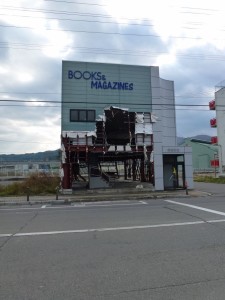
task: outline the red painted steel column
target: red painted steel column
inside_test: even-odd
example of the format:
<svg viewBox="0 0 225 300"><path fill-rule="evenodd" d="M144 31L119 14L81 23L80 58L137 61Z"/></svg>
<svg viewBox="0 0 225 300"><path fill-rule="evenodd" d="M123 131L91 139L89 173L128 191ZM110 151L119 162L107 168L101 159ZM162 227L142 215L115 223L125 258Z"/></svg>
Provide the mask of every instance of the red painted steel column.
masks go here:
<svg viewBox="0 0 225 300"><path fill-rule="evenodd" d="M69 163L65 163L64 165L63 163L64 178L63 176L62 184L62 188L65 189L69 189L71 188L70 171L70 165Z"/></svg>

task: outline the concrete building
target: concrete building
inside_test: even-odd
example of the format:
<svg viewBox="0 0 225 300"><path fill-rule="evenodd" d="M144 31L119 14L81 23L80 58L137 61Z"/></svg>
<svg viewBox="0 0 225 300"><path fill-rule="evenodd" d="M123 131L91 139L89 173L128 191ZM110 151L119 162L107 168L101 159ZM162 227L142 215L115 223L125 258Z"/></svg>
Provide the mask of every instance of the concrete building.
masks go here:
<svg viewBox="0 0 225 300"><path fill-rule="evenodd" d="M28 162L20 161L15 161L9 162L5 161L0 163L0 178L3 177L16 177L18 176L27 177L33 173L44 173L52 175L58 175L60 168L60 162L58 161L48 161L50 162L42 161L32 161Z"/></svg>
<svg viewBox="0 0 225 300"><path fill-rule="evenodd" d="M115 172L110 172L103 171L106 163L114 165L116 169L123 167L123 175L125 180L132 178L134 182L139 180L154 184L155 190L162 190L170 188L183 188L187 185L193 189L192 160L192 151L190 147L178 147L176 139L176 124L174 86L173 81L161 79L159 75L159 67L145 66L64 61L62 61L62 121L61 126L62 132L61 136L62 144L62 190L72 190L74 180L76 181L75 164L79 163L82 166L87 166L88 178L87 183L90 188L105 187L111 181L110 174Z"/></svg>

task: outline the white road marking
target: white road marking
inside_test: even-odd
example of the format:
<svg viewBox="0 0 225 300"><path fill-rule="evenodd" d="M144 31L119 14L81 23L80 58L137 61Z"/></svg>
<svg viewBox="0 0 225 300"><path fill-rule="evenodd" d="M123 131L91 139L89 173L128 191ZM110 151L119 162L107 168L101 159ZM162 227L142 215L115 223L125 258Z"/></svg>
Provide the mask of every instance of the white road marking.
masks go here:
<svg viewBox="0 0 225 300"><path fill-rule="evenodd" d="M15 212L15 214L30 214L32 212L26 211L18 211L20 212Z"/></svg>
<svg viewBox="0 0 225 300"><path fill-rule="evenodd" d="M3 237L9 237L13 235L14 234L0 234L0 238Z"/></svg>
<svg viewBox="0 0 225 300"><path fill-rule="evenodd" d="M71 203L71 206L76 207L85 207L86 206L85 203L79 203L81 204L75 203Z"/></svg>
<svg viewBox="0 0 225 300"><path fill-rule="evenodd" d="M209 222L213 222L216 220L212 220L207 222L203 221L187 222L179 223L175 223L148 225L137 226L117 227L101 228L81 229L73 230L55 231L35 232L24 233L8 234L0 234L0 238L3 237L15 237L30 236L51 235L63 234L74 233L79 233L100 232L114 231L129 230L136 230L140 229L157 228L169 227L182 226L193 225L206 224ZM224 220L221 220L221 222L225 222L225 218Z"/></svg>
<svg viewBox="0 0 225 300"><path fill-rule="evenodd" d="M169 203L175 204L188 207L204 211L220 215L225 216L225 212L218 211L210 209L209 209L202 207L197 206L184 203L174 201L170 200L163 200Z"/></svg>
<svg viewBox="0 0 225 300"><path fill-rule="evenodd" d="M141 203L141 201L137 202L139 203L122 203L106 204L100 204L100 201L99 204L85 204L87 205L83 204L84 205L80 204L74 204L73 207L87 208L88 206L89 208L96 207L108 207L123 206L128 206L139 205L143 205L144 203ZM146 204L148 203L145 203L145 205ZM50 208L49 206L48 208Z"/></svg>
<svg viewBox="0 0 225 300"><path fill-rule="evenodd" d="M82 202L79 203L86 205L90 205L105 204L116 204L114 203L121 204L128 203L128 204L132 202L128 200L121 200L119 201L98 201Z"/></svg>
<svg viewBox="0 0 225 300"><path fill-rule="evenodd" d="M40 211L41 207L36 208L30 207L23 207L21 208L2 208L0 209L0 213L4 212L5 211L12 211L27 210L38 210L39 209Z"/></svg>
<svg viewBox="0 0 225 300"><path fill-rule="evenodd" d="M217 220L212 220L206 222L208 223L216 223L225 222L225 219L219 219Z"/></svg>
<svg viewBox="0 0 225 300"><path fill-rule="evenodd" d="M0 209L0 213L4 212L5 211L13 211L32 210L51 209L58 209L65 210L65 208L66 206L69 210L70 207L77 208L97 207L104 207L123 206L128 206L148 204L144 201L140 201L135 203L129 202L130 203L123 201L125 202L113 202L111 201L107 203L106 201L103 202L94 202L80 203L74 202L76 203L71 203L71 205L65 206L64 205L58 206L52 205L54 206L43 205L40 207L31 207L11 208L2 208Z"/></svg>

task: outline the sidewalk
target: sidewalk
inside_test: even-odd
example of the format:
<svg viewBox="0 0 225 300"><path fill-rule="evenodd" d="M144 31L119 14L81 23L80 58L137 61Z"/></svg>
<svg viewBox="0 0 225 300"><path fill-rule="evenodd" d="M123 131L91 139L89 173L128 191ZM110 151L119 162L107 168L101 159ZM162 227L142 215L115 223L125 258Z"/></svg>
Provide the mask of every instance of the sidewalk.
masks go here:
<svg viewBox="0 0 225 300"><path fill-rule="evenodd" d="M162 191L158 192L146 189L139 189L141 190L133 189L120 189L114 190L110 189L108 190L95 190L77 191L76 193L64 195L63 194L55 195L50 195L36 196L30 195L29 197L26 195L22 196L18 196L0 197L0 206L5 205L18 205L37 204L55 204L53 205L62 204L69 204L75 202L109 201L132 200L141 200L154 199L173 198L196 197L202 197L210 195L209 193L196 190L190 190Z"/></svg>

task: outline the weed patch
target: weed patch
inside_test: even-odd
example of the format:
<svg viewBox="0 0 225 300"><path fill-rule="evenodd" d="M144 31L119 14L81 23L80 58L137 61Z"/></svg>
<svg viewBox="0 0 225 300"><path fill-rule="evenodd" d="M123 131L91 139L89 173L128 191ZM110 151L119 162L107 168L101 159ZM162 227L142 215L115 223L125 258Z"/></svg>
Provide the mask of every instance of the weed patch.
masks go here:
<svg viewBox="0 0 225 300"><path fill-rule="evenodd" d="M56 188L59 186L60 182L60 178L57 176L51 176L44 173L42 174L38 173L40 174L33 174L22 182L14 183L10 184L6 186L0 186L0 196L13 196L26 195L29 190L29 195L38 195L55 194L56 192Z"/></svg>
<svg viewBox="0 0 225 300"><path fill-rule="evenodd" d="M213 177L209 176L195 176L194 179L194 181L199 182L214 183L225 184L225 179L224 177L218 178Z"/></svg>

